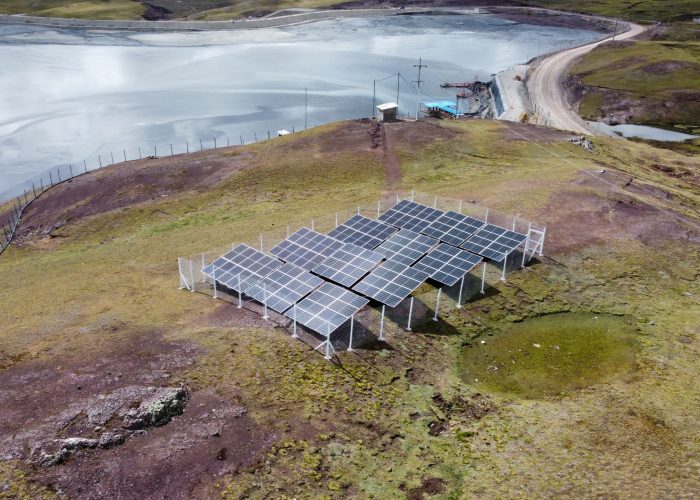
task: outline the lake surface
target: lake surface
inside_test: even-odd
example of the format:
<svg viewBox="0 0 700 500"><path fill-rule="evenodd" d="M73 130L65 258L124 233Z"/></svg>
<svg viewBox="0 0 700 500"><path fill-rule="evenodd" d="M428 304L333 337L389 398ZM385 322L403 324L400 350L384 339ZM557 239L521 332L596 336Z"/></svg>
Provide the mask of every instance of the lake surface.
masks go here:
<svg viewBox="0 0 700 500"><path fill-rule="evenodd" d="M633 137L650 140L677 142L682 142L691 139L695 139L697 136L692 135L670 130L641 125L631 124L621 124L612 126L602 122L589 122L592 127L605 133L612 136L616 135L620 135L627 138Z"/></svg>
<svg viewBox="0 0 700 500"><path fill-rule="evenodd" d="M398 72L400 114L415 113L414 66L420 56L428 66L421 75L425 99L454 99L454 92L439 87L440 82L490 78L491 74L561 46L586 42L601 37L597 32L520 24L487 15L457 16L401 16L331 20L288 27L241 31L185 33L126 33L0 25L0 196L57 165L98 166L98 154L103 164L121 160L138 158L140 154L170 154L170 143L175 153L198 149L202 140L205 147L212 147L215 137L219 146L264 138L280 129L303 130L305 123L305 91L307 87L308 127L341 119L372 116L373 79L377 80L377 103L396 100Z"/></svg>

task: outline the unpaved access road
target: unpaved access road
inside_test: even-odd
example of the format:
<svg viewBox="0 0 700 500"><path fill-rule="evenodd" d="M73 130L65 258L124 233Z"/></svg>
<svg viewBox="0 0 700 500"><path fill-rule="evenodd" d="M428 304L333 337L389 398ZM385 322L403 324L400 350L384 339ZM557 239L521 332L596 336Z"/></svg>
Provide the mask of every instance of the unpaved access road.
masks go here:
<svg viewBox="0 0 700 500"><path fill-rule="evenodd" d="M568 130L581 134L598 134L599 132L589 129L587 125L569 103L561 83L565 72L574 62L578 58L589 52L599 45L614 38L610 37L593 43L556 53L540 61L529 73L527 84L528 92L534 109L542 110L548 115L547 125L564 130ZM645 31L646 27L629 22L629 30L621 34L615 34L614 39L621 40L634 37Z"/></svg>

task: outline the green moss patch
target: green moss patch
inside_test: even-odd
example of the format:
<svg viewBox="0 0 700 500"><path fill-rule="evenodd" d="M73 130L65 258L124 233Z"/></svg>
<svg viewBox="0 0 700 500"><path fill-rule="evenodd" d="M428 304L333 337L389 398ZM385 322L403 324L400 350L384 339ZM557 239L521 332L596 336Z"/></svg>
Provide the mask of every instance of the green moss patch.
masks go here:
<svg viewBox="0 0 700 500"><path fill-rule="evenodd" d="M624 317L574 313L564 313L533 318L506 326L495 336L479 340L464 350L462 361L462 373L465 380L484 390L530 398L548 397L609 381L620 375L632 371L635 361L635 330Z"/></svg>

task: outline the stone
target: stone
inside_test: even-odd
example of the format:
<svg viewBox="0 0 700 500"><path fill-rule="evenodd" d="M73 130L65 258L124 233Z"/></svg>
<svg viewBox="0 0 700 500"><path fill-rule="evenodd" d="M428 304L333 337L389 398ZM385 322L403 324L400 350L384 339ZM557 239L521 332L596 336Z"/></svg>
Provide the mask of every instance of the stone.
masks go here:
<svg viewBox="0 0 700 500"><path fill-rule="evenodd" d="M183 413L187 400L187 391L183 388L157 388L153 394L143 399L137 408L128 409L122 416L124 429L137 430L159 426L166 424L175 416Z"/></svg>

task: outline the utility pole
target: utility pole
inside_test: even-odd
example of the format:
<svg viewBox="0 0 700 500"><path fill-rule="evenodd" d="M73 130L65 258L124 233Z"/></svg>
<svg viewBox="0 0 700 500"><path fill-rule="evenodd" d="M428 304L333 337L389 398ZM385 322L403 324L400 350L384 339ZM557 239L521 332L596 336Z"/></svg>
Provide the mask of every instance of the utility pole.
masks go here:
<svg viewBox="0 0 700 500"><path fill-rule="evenodd" d="M418 120L418 116L420 108L420 86L422 82L421 77L421 71L423 67L427 68L427 65L422 65L422 58L419 58L419 64L414 66L418 71L418 76L417 81L413 82L417 84L417 97L416 112L415 119Z"/></svg>
<svg viewBox="0 0 700 500"><path fill-rule="evenodd" d="M401 72L397 73L397 92L396 96L397 112L398 113L399 100L400 92L400 73Z"/></svg>
<svg viewBox="0 0 700 500"><path fill-rule="evenodd" d="M308 115L308 90L306 86L305 89L305 112L304 123L304 127L305 131L307 129Z"/></svg>
<svg viewBox="0 0 700 500"><path fill-rule="evenodd" d="M373 82L373 92L372 111L372 118L375 118L376 116L375 112L376 108L376 79L374 79Z"/></svg>

